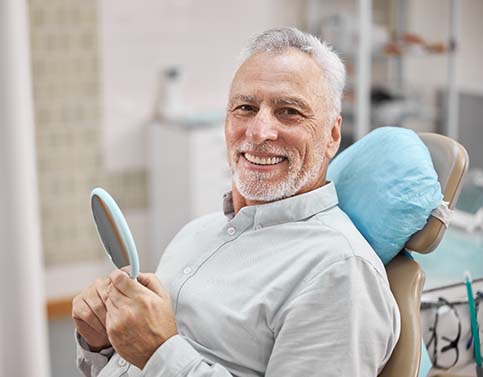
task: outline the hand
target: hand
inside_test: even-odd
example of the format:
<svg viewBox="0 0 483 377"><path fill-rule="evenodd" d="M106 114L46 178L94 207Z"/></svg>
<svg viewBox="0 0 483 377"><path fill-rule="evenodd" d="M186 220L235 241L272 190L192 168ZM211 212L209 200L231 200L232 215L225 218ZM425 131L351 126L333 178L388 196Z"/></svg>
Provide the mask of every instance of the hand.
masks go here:
<svg viewBox="0 0 483 377"><path fill-rule="evenodd" d="M111 285L106 302L107 311L106 326L109 339L116 352L129 362L142 370L149 359L159 346L171 337L177 334L176 324L169 294L161 285L157 277L153 274L140 274L136 280L131 279L124 271L116 270L110 274Z"/></svg>
<svg viewBox="0 0 483 377"><path fill-rule="evenodd" d="M110 343L108 338L105 324L106 320L106 308L103 297L107 296L108 287L111 281L107 278L97 280L73 299L72 315L77 331L87 343L92 351L97 352L102 349L110 347Z"/></svg>

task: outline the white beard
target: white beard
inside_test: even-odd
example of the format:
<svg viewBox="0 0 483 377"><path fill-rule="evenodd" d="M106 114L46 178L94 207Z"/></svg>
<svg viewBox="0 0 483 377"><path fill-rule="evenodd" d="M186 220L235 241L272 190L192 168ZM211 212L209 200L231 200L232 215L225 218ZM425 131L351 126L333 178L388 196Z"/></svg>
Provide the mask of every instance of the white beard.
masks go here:
<svg viewBox="0 0 483 377"><path fill-rule="evenodd" d="M232 174L235 185L239 193L246 199L254 201L269 202L274 201L293 196L299 192L303 187L317 178L320 173L324 159L323 153L323 149L321 145L316 148L317 153L313 158L314 163L307 169L302 168L303 162L296 151L273 146L269 144L254 145L253 143L245 142L237 148L231 157L232 161ZM281 180L273 181L275 173L265 173L249 171L244 171L242 176L236 166L236 155L239 150L268 153L275 155L287 157L288 165L288 172L286 177ZM241 155L237 158L243 158Z"/></svg>

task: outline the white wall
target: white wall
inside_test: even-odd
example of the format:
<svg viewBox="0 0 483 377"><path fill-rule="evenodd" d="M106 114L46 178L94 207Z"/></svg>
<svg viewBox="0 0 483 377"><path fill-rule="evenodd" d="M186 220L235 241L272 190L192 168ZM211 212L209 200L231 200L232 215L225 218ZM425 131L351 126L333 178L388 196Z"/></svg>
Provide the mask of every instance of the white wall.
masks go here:
<svg viewBox="0 0 483 377"><path fill-rule="evenodd" d="M184 71L181 86L187 111L224 110L228 87L240 50L249 37L271 27L297 25L303 12L304 1L290 0L255 0L237 1L211 0L202 1L184 0L159 1L155 0L143 1L142 7L136 2L105 0L100 2L99 31L100 35L101 77L103 92L103 131L104 161L107 168L113 170L144 167L145 163L143 128L152 111L156 88L158 70L171 65L180 65Z"/></svg>

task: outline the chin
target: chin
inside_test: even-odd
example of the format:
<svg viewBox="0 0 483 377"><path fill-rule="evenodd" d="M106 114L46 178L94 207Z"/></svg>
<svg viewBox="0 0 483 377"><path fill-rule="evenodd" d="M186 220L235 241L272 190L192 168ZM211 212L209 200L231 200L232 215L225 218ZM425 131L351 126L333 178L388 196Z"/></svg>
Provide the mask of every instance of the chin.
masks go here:
<svg viewBox="0 0 483 377"><path fill-rule="evenodd" d="M234 180L237 190L245 199L253 201L264 202L270 202L280 200L295 195L298 190L292 179L287 179L277 182L269 181L265 181L258 179L242 179L239 175L235 173Z"/></svg>

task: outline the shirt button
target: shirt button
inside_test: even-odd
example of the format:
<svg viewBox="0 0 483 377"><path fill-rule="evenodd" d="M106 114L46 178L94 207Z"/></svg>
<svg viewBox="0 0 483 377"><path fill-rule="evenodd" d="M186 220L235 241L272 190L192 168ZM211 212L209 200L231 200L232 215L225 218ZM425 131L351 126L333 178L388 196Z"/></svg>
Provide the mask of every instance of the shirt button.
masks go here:
<svg viewBox="0 0 483 377"><path fill-rule="evenodd" d="M236 233L236 229L233 227L228 227L227 229L227 233L231 236L235 234Z"/></svg>
<svg viewBox="0 0 483 377"><path fill-rule="evenodd" d="M120 367L124 367L127 363L127 361L122 358L119 358L119 359L118 363Z"/></svg>
<svg viewBox="0 0 483 377"><path fill-rule="evenodd" d="M190 267L185 267L183 271L184 274L190 274L192 272L192 268Z"/></svg>
<svg viewBox="0 0 483 377"><path fill-rule="evenodd" d="M255 226L255 230L259 230L263 228L264 227L260 224L259 224Z"/></svg>

